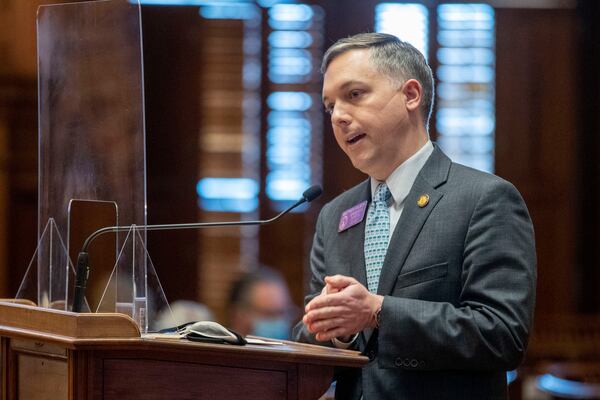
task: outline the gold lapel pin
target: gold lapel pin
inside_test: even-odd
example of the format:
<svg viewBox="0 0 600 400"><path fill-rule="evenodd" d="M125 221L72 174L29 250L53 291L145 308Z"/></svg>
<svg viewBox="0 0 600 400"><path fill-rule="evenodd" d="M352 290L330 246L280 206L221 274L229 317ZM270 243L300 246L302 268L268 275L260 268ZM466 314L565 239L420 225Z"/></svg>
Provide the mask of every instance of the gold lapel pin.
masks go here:
<svg viewBox="0 0 600 400"><path fill-rule="evenodd" d="M429 202L429 196L426 194L422 194L417 201L417 205L421 208L425 207Z"/></svg>

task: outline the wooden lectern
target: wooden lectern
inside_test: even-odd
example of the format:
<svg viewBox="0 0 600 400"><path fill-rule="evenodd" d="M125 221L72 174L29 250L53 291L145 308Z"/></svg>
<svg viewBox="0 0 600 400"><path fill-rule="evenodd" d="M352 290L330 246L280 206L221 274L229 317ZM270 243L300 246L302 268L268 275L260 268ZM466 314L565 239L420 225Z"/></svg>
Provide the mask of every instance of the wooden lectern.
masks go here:
<svg viewBox="0 0 600 400"><path fill-rule="evenodd" d="M244 399L262 400L277 399L317 399L329 387L334 366L361 367L369 360L355 352L289 342L279 345L260 346L256 345L237 346L197 343L184 340L143 338L133 319L121 314L81 314L40 308L28 305L0 302L1 372L2 400L130 400L134 399L153 400L179 399L185 400Z"/></svg>

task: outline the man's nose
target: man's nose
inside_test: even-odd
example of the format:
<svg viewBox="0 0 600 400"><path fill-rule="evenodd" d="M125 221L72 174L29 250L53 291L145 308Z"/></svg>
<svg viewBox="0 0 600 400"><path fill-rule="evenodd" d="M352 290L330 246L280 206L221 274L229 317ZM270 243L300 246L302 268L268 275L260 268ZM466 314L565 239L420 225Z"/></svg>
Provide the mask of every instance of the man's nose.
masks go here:
<svg viewBox="0 0 600 400"><path fill-rule="evenodd" d="M351 115L349 113L344 107L336 105L333 110L331 118L333 124L341 127L345 127L349 125L352 121Z"/></svg>

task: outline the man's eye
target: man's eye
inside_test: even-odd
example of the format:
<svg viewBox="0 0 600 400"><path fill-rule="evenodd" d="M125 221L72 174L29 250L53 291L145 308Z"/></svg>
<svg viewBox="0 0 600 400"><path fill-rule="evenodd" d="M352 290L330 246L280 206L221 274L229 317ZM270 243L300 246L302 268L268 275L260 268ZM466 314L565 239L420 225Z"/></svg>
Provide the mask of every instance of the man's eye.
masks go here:
<svg viewBox="0 0 600 400"><path fill-rule="evenodd" d="M326 113L331 115L333 112L333 105L327 105L324 110L325 112Z"/></svg>
<svg viewBox="0 0 600 400"><path fill-rule="evenodd" d="M361 95L363 93L359 90L352 90L350 93L350 98L355 98Z"/></svg>

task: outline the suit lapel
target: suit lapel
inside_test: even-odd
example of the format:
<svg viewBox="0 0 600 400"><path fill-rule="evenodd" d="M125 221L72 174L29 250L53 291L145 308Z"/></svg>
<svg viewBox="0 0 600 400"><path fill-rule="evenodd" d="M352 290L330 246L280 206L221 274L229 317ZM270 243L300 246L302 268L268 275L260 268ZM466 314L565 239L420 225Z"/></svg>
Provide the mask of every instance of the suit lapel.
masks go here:
<svg viewBox="0 0 600 400"><path fill-rule="evenodd" d="M365 214L361 222L341 232L338 232L339 243L345 254L345 265L348 267L347 276L352 276L366 287L367 283L364 255L364 235L366 219L366 209ZM345 210L350 208L363 201L371 201L370 180L366 180L362 185L363 187L358 191L358 195L351 199L340 212L340 217Z"/></svg>
<svg viewBox="0 0 600 400"><path fill-rule="evenodd" d="M391 238L380 276L377 294L386 295L390 294L401 271L407 257L418 235L429 216L444 194L437 188L446 182L451 162L436 145L432 154L418 175L405 201L403 211ZM423 195L429 196L429 201L425 206L421 207L417 204L419 199Z"/></svg>

